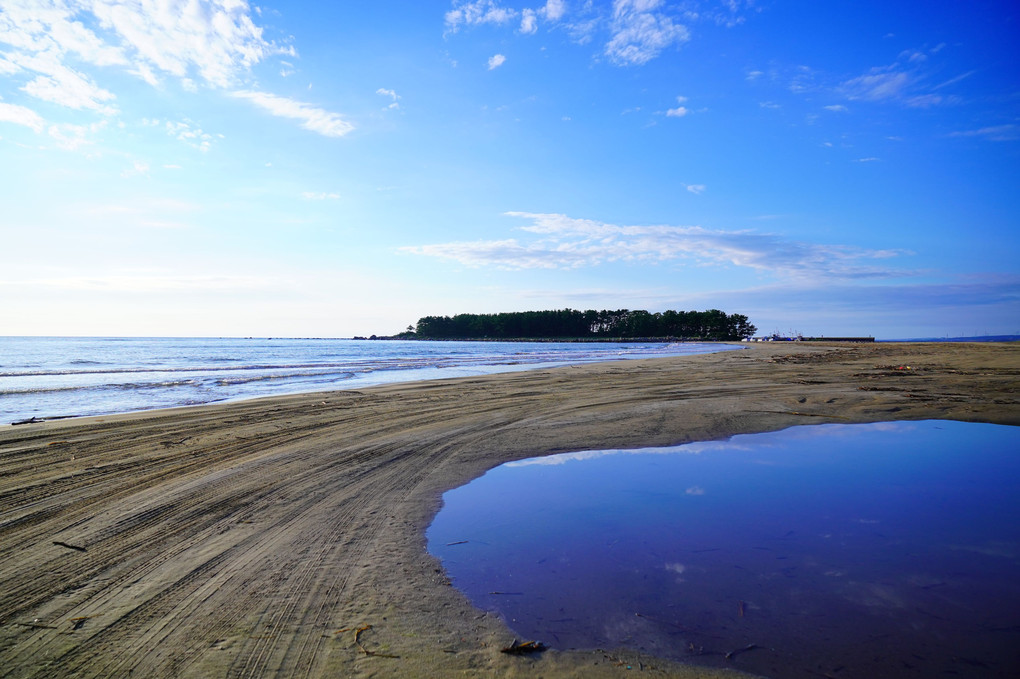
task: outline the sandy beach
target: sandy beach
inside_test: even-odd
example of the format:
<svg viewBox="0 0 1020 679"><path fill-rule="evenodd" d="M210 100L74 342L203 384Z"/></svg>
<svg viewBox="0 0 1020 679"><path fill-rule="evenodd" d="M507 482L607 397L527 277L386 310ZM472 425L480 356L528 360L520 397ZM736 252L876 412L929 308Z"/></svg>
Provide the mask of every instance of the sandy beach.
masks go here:
<svg viewBox="0 0 1020 679"><path fill-rule="evenodd" d="M217 405L0 427L0 674L11 677L439 677L443 676L562 677L622 676L638 670L651 676L736 676L733 672L699 669L618 649L514 655L499 652L515 638L496 616L477 610L449 584L439 563L425 552L424 531L439 507L441 495L505 461L567 451L668 445L810 424L937 418L1020 425L1020 344L906 343L873 344L771 343L715 354L616 362L255 400Z"/></svg>

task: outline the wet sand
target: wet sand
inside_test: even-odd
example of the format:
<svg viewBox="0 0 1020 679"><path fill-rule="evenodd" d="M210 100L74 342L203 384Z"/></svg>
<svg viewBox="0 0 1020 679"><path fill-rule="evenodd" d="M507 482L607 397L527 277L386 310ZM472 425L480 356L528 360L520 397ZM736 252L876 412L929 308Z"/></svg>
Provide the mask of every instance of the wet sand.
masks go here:
<svg viewBox="0 0 1020 679"><path fill-rule="evenodd" d="M0 427L0 667L6 677L258 677L621 676L639 669L651 676L725 676L620 650L560 652L519 657L499 652L514 636L495 616L478 611L449 584L438 562L425 552L424 531L439 506L441 494L508 460L566 451L667 445L808 424L939 418L1020 425L1020 344L838 344L776 343L716 354L608 363L256 400L211 406Z"/></svg>

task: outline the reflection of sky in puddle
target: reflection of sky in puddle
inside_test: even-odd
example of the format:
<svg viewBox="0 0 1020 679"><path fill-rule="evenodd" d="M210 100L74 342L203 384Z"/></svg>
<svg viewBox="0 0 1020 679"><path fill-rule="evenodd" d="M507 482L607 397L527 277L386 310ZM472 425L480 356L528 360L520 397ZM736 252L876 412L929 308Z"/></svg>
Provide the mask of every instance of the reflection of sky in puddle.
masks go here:
<svg viewBox="0 0 1020 679"><path fill-rule="evenodd" d="M429 551L441 559L454 584L481 608L498 612L516 634L561 648L609 648L624 646L705 665L725 665L777 677L1020 676L1020 477L1020 428L945 421L864 425L822 425L669 448L565 454L507 464L444 496L445 505L428 531ZM726 659L724 654L751 644L758 647Z"/></svg>

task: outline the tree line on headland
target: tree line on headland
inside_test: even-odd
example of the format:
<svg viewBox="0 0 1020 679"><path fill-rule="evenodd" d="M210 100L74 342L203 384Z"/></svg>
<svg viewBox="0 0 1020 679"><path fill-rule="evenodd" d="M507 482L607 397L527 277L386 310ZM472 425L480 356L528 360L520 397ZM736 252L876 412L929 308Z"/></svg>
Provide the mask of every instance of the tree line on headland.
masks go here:
<svg viewBox="0 0 1020 679"><path fill-rule="evenodd" d="M488 314L460 314L453 316L427 316L419 319L415 327L397 336L404 338L431 339L577 339L585 340L616 339L736 340L753 336L757 328L749 322L747 316L739 314L728 314L716 309L704 311L667 311L656 313L640 310L574 310L569 308L561 310L515 312Z"/></svg>

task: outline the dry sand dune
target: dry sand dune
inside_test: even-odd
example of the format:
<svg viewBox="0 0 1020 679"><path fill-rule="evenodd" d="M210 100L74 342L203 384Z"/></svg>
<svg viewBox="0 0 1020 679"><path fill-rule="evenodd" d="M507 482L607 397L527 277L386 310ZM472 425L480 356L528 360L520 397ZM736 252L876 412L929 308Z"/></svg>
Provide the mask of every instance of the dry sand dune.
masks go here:
<svg viewBox="0 0 1020 679"><path fill-rule="evenodd" d="M665 445L816 423L942 418L1020 425L1020 346L1013 344L920 344L826 345L783 343L709 355L631 361L267 399L186 409L0 427L0 674L10 677L262 677L617 676L631 668L674 676L716 676L625 651L549 652L531 658L499 653L513 636L495 616L474 609L446 580L439 563L425 553L423 531L440 505L440 494L509 459L575 450Z"/></svg>

